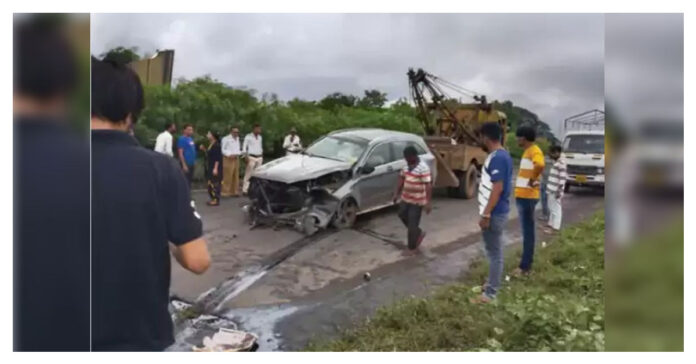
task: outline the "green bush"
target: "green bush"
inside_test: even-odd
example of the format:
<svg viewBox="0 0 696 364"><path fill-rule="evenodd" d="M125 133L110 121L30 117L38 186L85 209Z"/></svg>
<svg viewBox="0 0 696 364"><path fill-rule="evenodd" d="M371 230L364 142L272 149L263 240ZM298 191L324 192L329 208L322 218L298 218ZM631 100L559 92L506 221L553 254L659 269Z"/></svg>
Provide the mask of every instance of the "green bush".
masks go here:
<svg viewBox="0 0 696 364"><path fill-rule="evenodd" d="M514 130L507 134L505 142L505 147L510 154L512 158L516 159L520 159L524 151L521 147L518 146ZM540 148L543 151L544 155L548 155L549 148L552 143L545 137L538 137L535 142Z"/></svg>
<svg viewBox="0 0 696 364"><path fill-rule="evenodd" d="M205 134L211 130L224 135L228 133L231 126L238 126L242 137L251 131L253 124L259 123L263 129L265 154L271 158L283 155L282 140L291 127L296 127L305 146L322 135L338 129L361 127L374 127L422 134L422 127L416 116L416 110L405 100L400 100L387 107L383 107L387 95L375 90L366 90L363 98L334 92L318 102L296 99L286 102L279 101L274 94L264 94L259 98L255 90L240 88L232 88L207 76L189 80L179 80L175 87L161 86L145 86L146 107L136 125L135 133L140 143L149 148L153 147L157 136L167 122L175 122L179 128L188 123L195 125L195 143L205 142ZM508 102L495 104L504 108L512 125L516 126L523 117L528 118L531 113ZM546 124L535 119L542 130Z"/></svg>

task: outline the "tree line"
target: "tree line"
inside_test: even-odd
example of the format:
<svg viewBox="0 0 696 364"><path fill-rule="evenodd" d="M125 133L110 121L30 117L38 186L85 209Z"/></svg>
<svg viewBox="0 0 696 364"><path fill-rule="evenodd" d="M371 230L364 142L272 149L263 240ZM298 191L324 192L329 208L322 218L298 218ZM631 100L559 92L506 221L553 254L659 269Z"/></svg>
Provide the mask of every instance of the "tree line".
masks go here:
<svg viewBox="0 0 696 364"><path fill-rule="evenodd" d="M238 127L243 136L257 123L263 127L264 149L270 158L283 155L282 139L292 126L296 128L305 145L323 135L338 129L362 127L374 127L422 134L422 128L415 110L406 100L402 99L387 106L387 95L377 90L366 90L362 97L336 92L328 95L320 100L304 100L297 98L287 101L280 101L275 94L263 94L259 97L254 89L234 88L207 76L189 80L179 79L175 87L161 86L145 86L146 107L135 127L135 135L144 146L152 146L157 135L168 122L174 122L179 126L190 123L196 127L196 142L203 142L206 133L211 130L225 136L232 126ZM530 112L506 101L495 103L495 107L507 114L512 133L522 123L534 124L542 136L549 127ZM508 144L514 153L514 145ZM541 144L549 144L542 139ZM514 136L508 140L514 141Z"/></svg>

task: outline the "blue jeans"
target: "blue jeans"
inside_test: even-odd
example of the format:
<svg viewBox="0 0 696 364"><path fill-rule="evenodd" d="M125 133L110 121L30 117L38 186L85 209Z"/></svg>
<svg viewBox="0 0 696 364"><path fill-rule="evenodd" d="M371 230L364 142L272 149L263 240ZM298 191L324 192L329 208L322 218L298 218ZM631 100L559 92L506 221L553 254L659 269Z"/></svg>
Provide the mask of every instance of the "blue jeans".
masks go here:
<svg viewBox="0 0 696 364"><path fill-rule="evenodd" d="M523 271L530 271L533 261L535 242L535 231L534 210L538 199L516 198L516 202L523 238L523 250L519 267Z"/></svg>
<svg viewBox="0 0 696 364"><path fill-rule="evenodd" d="M507 220L507 214L501 215L491 215L489 228L481 231L485 248L489 263L489 273L487 282L483 294L492 299L495 298L496 294L500 287L503 273L503 246L502 237L505 224Z"/></svg>
<svg viewBox="0 0 696 364"><path fill-rule="evenodd" d="M548 217L550 215L550 211L548 205L547 195L546 190L546 183L542 183L540 188L541 200L542 214L544 217Z"/></svg>

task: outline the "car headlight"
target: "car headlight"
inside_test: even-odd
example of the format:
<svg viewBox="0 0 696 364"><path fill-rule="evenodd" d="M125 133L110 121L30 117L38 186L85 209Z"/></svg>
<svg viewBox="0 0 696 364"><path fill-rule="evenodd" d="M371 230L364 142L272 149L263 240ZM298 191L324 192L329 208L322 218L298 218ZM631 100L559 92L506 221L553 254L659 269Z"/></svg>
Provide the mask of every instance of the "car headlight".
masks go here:
<svg viewBox="0 0 696 364"><path fill-rule="evenodd" d="M604 174L604 169L602 168L598 168L597 171L597 173L601 175L602 174Z"/></svg>

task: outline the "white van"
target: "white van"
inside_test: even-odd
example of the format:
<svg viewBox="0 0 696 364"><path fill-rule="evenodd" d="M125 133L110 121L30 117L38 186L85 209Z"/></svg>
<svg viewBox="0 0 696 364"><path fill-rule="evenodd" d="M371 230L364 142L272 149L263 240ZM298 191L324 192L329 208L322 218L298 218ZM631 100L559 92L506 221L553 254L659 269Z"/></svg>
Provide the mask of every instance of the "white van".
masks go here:
<svg viewBox="0 0 696 364"><path fill-rule="evenodd" d="M571 186L599 186L604 187L605 179L605 157L604 153L605 139L604 130L582 130L567 132L564 138L562 146L563 150L561 157L566 161L567 167L567 180L564 191L568 192Z"/></svg>

